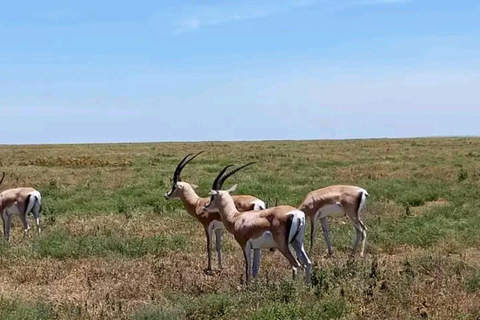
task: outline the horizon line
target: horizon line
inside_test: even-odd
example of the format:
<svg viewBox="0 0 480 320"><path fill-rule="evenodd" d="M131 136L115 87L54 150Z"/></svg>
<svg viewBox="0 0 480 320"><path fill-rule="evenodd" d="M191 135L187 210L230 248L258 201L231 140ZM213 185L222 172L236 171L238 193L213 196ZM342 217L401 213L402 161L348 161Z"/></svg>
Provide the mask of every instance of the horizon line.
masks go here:
<svg viewBox="0 0 480 320"><path fill-rule="evenodd" d="M245 140L203 140L199 141L195 140L173 141L141 141L105 142L65 142L43 143L17 143L6 144L0 143L0 147L25 146L57 146L80 145L110 145L133 144L167 144L184 143L189 144L212 143L233 143L278 142L283 142L328 141L352 141L385 140L404 140L427 139L444 139L448 138L452 139L471 138L480 138L480 135L450 135L434 135L430 136L390 137L379 137L357 138L347 138L301 139L267 139Z"/></svg>

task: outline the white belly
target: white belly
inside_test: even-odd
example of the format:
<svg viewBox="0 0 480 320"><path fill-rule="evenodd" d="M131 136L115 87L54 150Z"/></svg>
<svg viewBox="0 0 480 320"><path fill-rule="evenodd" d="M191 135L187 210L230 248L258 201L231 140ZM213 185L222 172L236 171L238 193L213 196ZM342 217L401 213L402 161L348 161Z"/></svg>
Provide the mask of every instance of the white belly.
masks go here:
<svg viewBox="0 0 480 320"><path fill-rule="evenodd" d="M327 217L341 217L346 214L345 213L340 203L336 203L334 204L330 204L323 207L319 209L315 215L315 220L317 219L321 219Z"/></svg>
<svg viewBox="0 0 480 320"><path fill-rule="evenodd" d="M20 214L20 212L18 208L17 202L16 202L9 207L5 209L7 213L7 214L12 215L16 214Z"/></svg>
<svg viewBox="0 0 480 320"><path fill-rule="evenodd" d="M248 242L254 250L255 249L272 248L276 248L277 246L275 242L271 233L272 232L266 231L259 237L254 239L250 239Z"/></svg>
<svg viewBox="0 0 480 320"><path fill-rule="evenodd" d="M210 223L209 228L211 230L224 229L224 226L222 222L220 221L215 220Z"/></svg>

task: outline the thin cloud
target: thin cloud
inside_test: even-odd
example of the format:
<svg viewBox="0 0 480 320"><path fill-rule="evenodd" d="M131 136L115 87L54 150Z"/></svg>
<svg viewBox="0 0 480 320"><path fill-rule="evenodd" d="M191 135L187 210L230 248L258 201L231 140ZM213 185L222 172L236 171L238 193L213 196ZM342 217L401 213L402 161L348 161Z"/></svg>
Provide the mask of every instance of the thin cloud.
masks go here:
<svg viewBox="0 0 480 320"><path fill-rule="evenodd" d="M307 8L318 7L325 11L337 11L345 10L360 5L382 5L404 3L412 1L410 0L345 0L341 1L325 0L279 0L275 1L269 0L265 0L260 2L255 1L229 2L212 5L189 6L183 7L180 14L174 14L178 17L174 21L174 32L181 33L194 31L203 27L214 26L241 21L264 18L293 11Z"/></svg>
<svg viewBox="0 0 480 320"><path fill-rule="evenodd" d="M256 19L283 13L293 10L303 8L315 6L320 1L314 0L290 0L286 1L264 1L260 3L256 2L233 2L225 4L212 5L208 6L198 6L185 8L186 14L175 23L175 31L180 33L192 31L207 26L212 26L224 24L232 22Z"/></svg>

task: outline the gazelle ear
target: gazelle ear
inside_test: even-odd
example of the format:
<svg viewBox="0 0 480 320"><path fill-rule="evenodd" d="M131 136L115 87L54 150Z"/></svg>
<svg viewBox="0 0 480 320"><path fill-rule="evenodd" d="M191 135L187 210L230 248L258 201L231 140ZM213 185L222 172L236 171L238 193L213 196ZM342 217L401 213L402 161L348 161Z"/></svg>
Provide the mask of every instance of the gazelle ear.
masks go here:
<svg viewBox="0 0 480 320"><path fill-rule="evenodd" d="M225 190L229 193L231 193L235 191L237 187L237 184L234 185L227 190Z"/></svg>
<svg viewBox="0 0 480 320"><path fill-rule="evenodd" d="M198 188L198 186L194 184L191 184L191 187L194 189Z"/></svg>
<svg viewBox="0 0 480 320"><path fill-rule="evenodd" d="M216 190L211 190L209 193L209 195L217 195L218 193L218 191Z"/></svg>

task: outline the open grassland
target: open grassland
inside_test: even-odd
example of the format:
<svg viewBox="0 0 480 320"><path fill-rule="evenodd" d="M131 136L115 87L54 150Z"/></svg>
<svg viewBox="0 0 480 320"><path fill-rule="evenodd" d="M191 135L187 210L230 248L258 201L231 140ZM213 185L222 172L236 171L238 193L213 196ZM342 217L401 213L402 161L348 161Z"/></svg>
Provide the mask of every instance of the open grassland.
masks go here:
<svg viewBox="0 0 480 320"><path fill-rule="evenodd" d="M475 138L233 143L179 143L45 146L0 146L0 166L8 173L2 189L19 186L33 186L43 193L43 235L23 240L19 219L14 220L11 244L0 242L0 319L232 319L475 319L480 313L480 139ZM256 165L231 178L226 186L238 183L237 193L253 194L270 203L298 205L308 191L333 184L353 184L366 188L370 194L364 219L368 229L366 258L353 261L348 259L354 236L353 228L346 218L331 220L331 235L336 254L331 258L327 257L323 238L320 231L313 256L314 269L311 289L291 281L287 261L277 252L264 252L260 278L247 288L241 285L244 267L241 250L230 235L224 236L224 269L206 275L205 237L201 225L187 214L179 201L165 201L163 195L170 187L169 179L178 161L188 152L207 151L184 169L183 180L197 184L199 195L206 195L213 179L223 165L259 161Z"/></svg>

